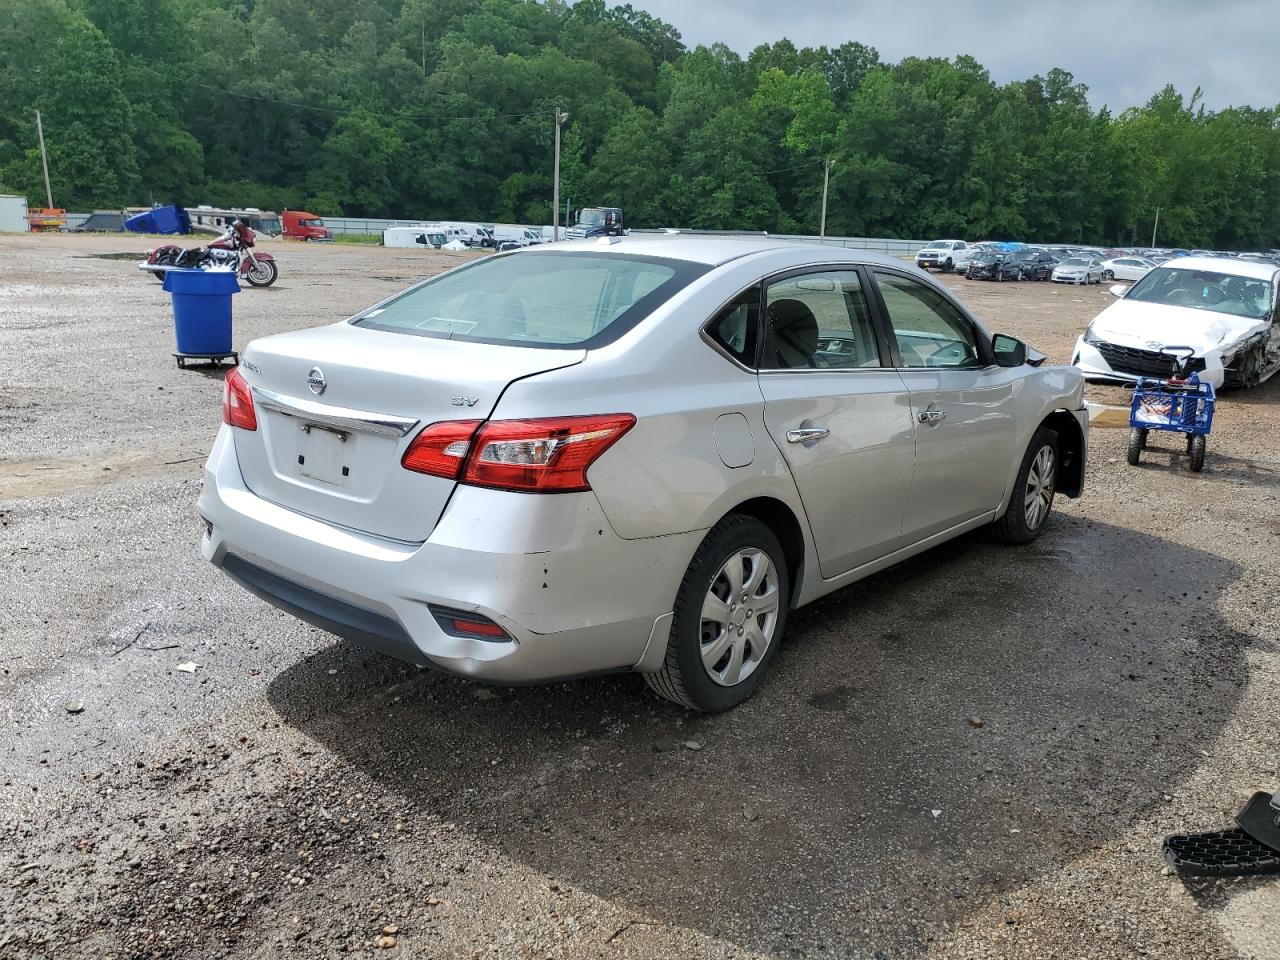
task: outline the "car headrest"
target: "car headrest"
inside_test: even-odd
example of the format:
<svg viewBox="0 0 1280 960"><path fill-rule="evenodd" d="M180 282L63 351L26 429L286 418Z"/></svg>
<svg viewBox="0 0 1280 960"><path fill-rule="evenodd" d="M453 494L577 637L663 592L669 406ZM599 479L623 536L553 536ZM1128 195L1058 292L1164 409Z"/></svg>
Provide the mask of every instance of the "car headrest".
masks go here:
<svg viewBox="0 0 1280 960"><path fill-rule="evenodd" d="M771 334L769 340L776 358L775 366L781 368L807 367L812 365L819 338L819 327L813 313L803 302L792 299L781 299L770 305L766 314Z"/></svg>

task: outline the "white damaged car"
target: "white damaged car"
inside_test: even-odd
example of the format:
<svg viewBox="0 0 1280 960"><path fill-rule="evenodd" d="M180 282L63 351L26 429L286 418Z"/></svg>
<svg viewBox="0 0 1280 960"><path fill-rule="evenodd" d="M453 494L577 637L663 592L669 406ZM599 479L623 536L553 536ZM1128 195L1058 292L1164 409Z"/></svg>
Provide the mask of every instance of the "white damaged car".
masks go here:
<svg viewBox="0 0 1280 960"><path fill-rule="evenodd" d="M1277 316L1277 294L1280 271L1275 265L1217 258L1181 257L1154 268L1132 286L1114 285L1110 291L1120 299L1100 313L1077 341L1072 363L1090 380L1133 382L1142 377L1167 377L1171 361L1159 352L1167 346L1186 346L1193 349L1192 369L1215 387L1250 387L1262 382L1280 369L1280 320Z"/></svg>

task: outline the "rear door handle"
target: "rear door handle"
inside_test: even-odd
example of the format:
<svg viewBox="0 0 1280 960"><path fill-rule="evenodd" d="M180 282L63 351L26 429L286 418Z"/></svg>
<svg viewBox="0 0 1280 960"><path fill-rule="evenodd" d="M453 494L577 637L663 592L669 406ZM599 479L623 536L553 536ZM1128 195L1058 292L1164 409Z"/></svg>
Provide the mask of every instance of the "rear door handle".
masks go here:
<svg viewBox="0 0 1280 960"><path fill-rule="evenodd" d="M797 429L789 430L786 435L786 439L788 443L802 443L819 440L828 436L830 432L828 428L814 427L808 427Z"/></svg>
<svg viewBox="0 0 1280 960"><path fill-rule="evenodd" d="M918 416L919 422L923 424L936 424L946 419L946 412L941 410L930 409L921 412Z"/></svg>

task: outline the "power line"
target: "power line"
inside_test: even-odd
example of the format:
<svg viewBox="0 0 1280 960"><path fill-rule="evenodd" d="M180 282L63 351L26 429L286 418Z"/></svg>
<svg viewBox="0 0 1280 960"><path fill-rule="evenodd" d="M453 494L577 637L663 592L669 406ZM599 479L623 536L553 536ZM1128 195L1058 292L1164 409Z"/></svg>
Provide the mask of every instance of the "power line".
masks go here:
<svg viewBox="0 0 1280 960"><path fill-rule="evenodd" d="M789 172L814 166L825 162L827 158L821 158L805 162L789 167L775 170L758 172L757 176L767 176L778 173Z"/></svg>
<svg viewBox="0 0 1280 960"><path fill-rule="evenodd" d="M212 85L195 82L190 85L231 97L241 99L268 103L316 112L341 115L352 114L354 110L319 106L263 96L241 93ZM367 110L360 110L371 116L389 119L420 121L470 121L521 118L533 116L541 116L545 111L505 114L498 114L467 116L426 116L384 113Z"/></svg>

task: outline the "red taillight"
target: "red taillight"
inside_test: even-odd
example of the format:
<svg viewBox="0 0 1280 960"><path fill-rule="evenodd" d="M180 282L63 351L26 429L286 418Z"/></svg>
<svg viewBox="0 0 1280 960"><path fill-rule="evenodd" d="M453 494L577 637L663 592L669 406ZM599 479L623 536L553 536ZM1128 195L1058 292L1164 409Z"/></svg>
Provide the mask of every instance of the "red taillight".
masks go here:
<svg viewBox="0 0 1280 960"><path fill-rule="evenodd" d="M405 468L448 478L456 478L465 484L525 492L576 492L590 489L586 476L587 469L637 421L631 413L609 415L487 422L476 431L477 421L462 421L433 424L422 431L410 446L402 461Z"/></svg>
<svg viewBox="0 0 1280 960"><path fill-rule="evenodd" d="M257 426L255 411L250 387L237 368L231 368L224 377L223 420L229 425L250 431L255 431Z"/></svg>
<svg viewBox="0 0 1280 960"><path fill-rule="evenodd" d="M416 436L402 458L402 466L409 470L447 479L458 479L470 447L470 442L481 420L443 422L430 425Z"/></svg>

